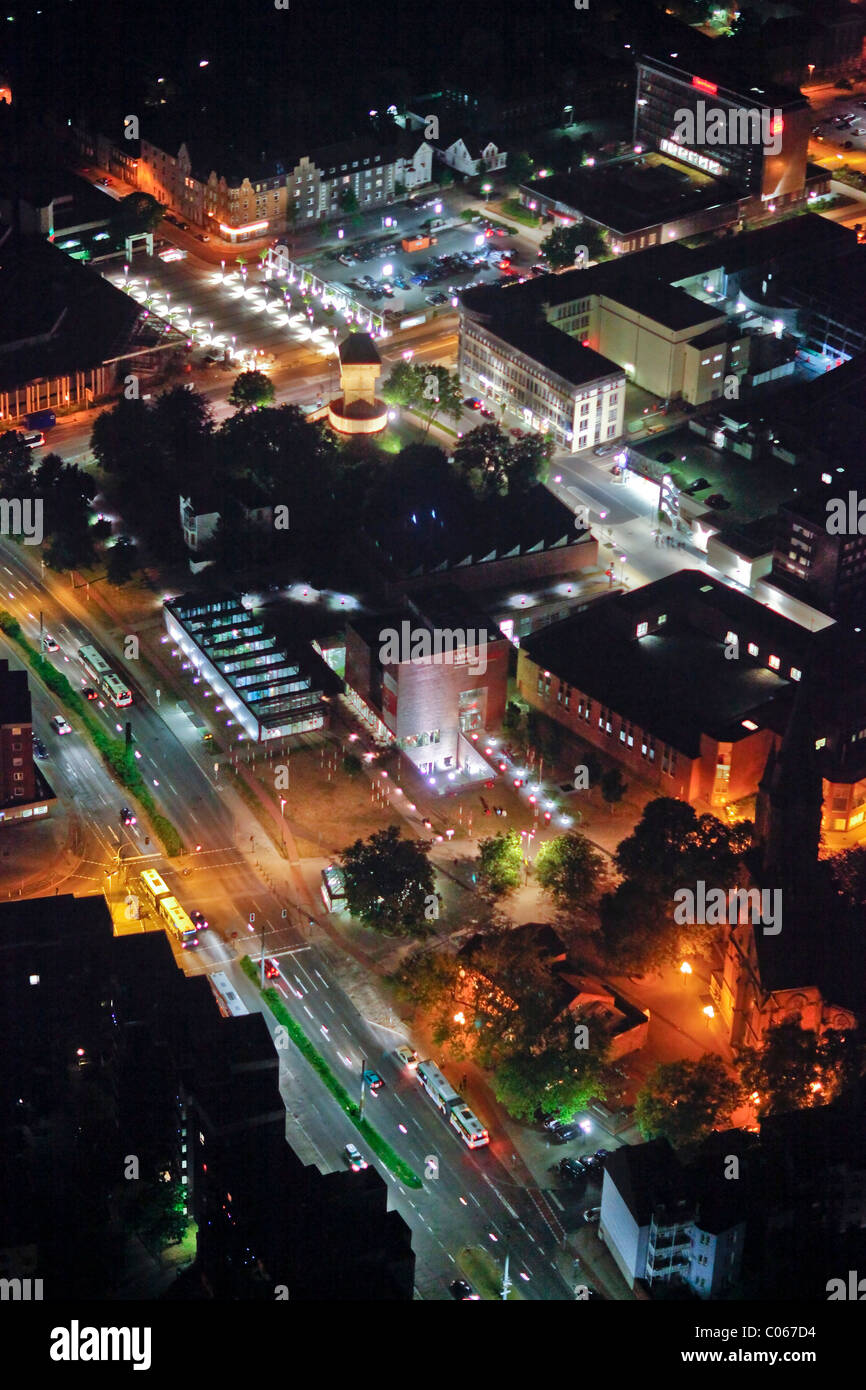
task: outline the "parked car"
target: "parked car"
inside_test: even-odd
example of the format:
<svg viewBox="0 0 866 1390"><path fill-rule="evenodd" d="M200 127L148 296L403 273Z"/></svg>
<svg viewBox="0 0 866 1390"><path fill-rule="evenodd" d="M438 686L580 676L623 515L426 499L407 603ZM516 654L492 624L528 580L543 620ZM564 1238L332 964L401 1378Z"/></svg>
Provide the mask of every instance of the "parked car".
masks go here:
<svg viewBox="0 0 866 1390"><path fill-rule="evenodd" d="M586 1224L594 1224L599 1221L601 1208L599 1207L594 1207L587 1210L583 1213L583 1219Z"/></svg>
<svg viewBox="0 0 866 1390"><path fill-rule="evenodd" d="M707 504L711 507L716 508L723 508L728 505L725 498L722 494L715 493L708 496L706 499Z"/></svg>
<svg viewBox="0 0 866 1390"><path fill-rule="evenodd" d="M210 242L210 237L208 234L200 233L197 235L197 239L201 242Z"/></svg>
<svg viewBox="0 0 866 1390"><path fill-rule="evenodd" d="M59 649L59 643L49 634L45 632L43 639L44 650L51 653L57 652Z"/></svg>
<svg viewBox="0 0 866 1390"><path fill-rule="evenodd" d="M549 1132L551 1141L557 1144L564 1144L572 1141L582 1135L582 1131L579 1125L564 1126L557 1128L552 1128Z"/></svg>
<svg viewBox="0 0 866 1390"><path fill-rule="evenodd" d="M375 1095L383 1088L385 1084L381 1076L375 1070L369 1069L365 1069L363 1073L363 1079L369 1088L371 1094Z"/></svg>
<svg viewBox="0 0 866 1390"><path fill-rule="evenodd" d="M707 488L710 485L708 480L702 477L700 477L690 484L685 490L687 494L692 495Z"/></svg>
<svg viewBox="0 0 866 1390"><path fill-rule="evenodd" d="M573 1185L584 1185L587 1177L587 1170L582 1160L578 1158L566 1158L559 1163L559 1171L564 1180Z"/></svg>
<svg viewBox="0 0 866 1390"><path fill-rule="evenodd" d="M50 722L55 731L59 735L66 735L72 733L72 728L62 715L56 715L51 718Z"/></svg>
<svg viewBox="0 0 866 1390"><path fill-rule="evenodd" d="M607 1157L613 1152L604 1148L601 1148L595 1152L595 1157L603 1161Z"/></svg>
<svg viewBox="0 0 866 1390"><path fill-rule="evenodd" d="M42 740L33 734L32 743L34 757L41 760L48 757L48 751Z"/></svg>
<svg viewBox="0 0 866 1390"><path fill-rule="evenodd" d="M368 1163L354 1144L348 1142L344 1147L343 1155L345 1163L354 1171L359 1171L368 1168Z"/></svg>
<svg viewBox="0 0 866 1390"><path fill-rule="evenodd" d="M598 446L593 451L594 455L600 457L604 457L616 451L620 448L620 445L616 443L610 443Z"/></svg>
<svg viewBox="0 0 866 1390"><path fill-rule="evenodd" d="M459 1279L453 1281L449 1286L449 1291L453 1299L457 1301L480 1301L480 1296L472 1290L472 1286L465 1280Z"/></svg>
<svg viewBox="0 0 866 1390"><path fill-rule="evenodd" d="M490 420L495 418L493 411L482 405L480 408L480 413L483 418Z"/></svg>
<svg viewBox="0 0 866 1390"><path fill-rule="evenodd" d="M405 1066L411 1070L416 1070L419 1060L417 1052L407 1045L402 1045L395 1050L395 1054Z"/></svg>

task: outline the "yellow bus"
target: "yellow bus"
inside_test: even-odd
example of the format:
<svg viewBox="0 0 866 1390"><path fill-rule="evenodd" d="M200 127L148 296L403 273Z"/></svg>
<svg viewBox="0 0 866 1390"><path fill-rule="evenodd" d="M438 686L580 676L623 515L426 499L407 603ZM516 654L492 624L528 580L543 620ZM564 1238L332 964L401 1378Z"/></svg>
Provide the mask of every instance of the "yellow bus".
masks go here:
<svg viewBox="0 0 866 1390"><path fill-rule="evenodd" d="M158 910L161 899L170 896L169 888L159 873L153 869L147 869L140 874L140 886L143 895L152 908Z"/></svg>
<svg viewBox="0 0 866 1390"><path fill-rule="evenodd" d="M188 915L174 896L160 897L158 911L183 949L198 945L197 930Z"/></svg>

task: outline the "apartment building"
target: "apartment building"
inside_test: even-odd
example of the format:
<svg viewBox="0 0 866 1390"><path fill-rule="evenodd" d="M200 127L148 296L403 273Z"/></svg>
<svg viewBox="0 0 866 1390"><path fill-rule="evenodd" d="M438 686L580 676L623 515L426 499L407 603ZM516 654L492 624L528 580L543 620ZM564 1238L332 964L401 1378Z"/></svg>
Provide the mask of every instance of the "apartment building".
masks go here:
<svg viewBox="0 0 866 1390"><path fill-rule="evenodd" d="M394 127L384 141L371 135L316 149L297 157L262 153L258 156L199 137L179 139L167 131L136 143L136 156L80 129L75 134L82 153L118 173L165 205L177 217L237 244L341 216L351 194L360 210L386 205L431 182L433 149L424 137Z"/></svg>
<svg viewBox="0 0 866 1390"><path fill-rule="evenodd" d="M650 1291L660 1285L666 1290L677 1284L704 1299L721 1297L735 1286L740 1274L746 1232L745 1207L736 1183L725 1180L723 1164L717 1163L713 1169L683 1166L666 1139L657 1139L645 1144L621 1146L606 1158L601 1197L600 1233L630 1289L639 1283Z"/></svg>

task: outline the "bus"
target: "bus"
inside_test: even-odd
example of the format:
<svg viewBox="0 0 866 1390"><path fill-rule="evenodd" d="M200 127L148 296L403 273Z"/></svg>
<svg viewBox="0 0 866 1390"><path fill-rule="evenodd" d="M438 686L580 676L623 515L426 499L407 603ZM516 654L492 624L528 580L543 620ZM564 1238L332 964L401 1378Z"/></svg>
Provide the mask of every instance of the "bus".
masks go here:
<svg viewBox="0 0 866 1390"><path fill-rule="evenodd" d="M475 1148L489 1144L489 1133L431 1059L419 1063L415 1073L422 1086L468 1147Z"/></svg>
<svg viewBox="0 0 866 1390"><path fill-rule="evenodd" d="M141 873L139 881L142 894L150 905L158 911L160 901L164 898L171 896L167 885L159 873L154 869L147 869Z"/></svg>
<svg viewBox="0 0 866 1390"><path fill-rule="evenodd" d="M489 1143L489 1135L487 1130L469 1108L467 1104L461 1100L459 1104L452 1109L449 1118L451 1124L456 1130L468 1147L473 1148L483 1146Z"/></svg>
<svg viewBox="0 0 866 1390"><path fill-rule="evenodd" d="M89 678L104 695L117 707L127 706L133 703L132 694L124 680L111 670L110 666L94 646L84 646L79 649L79 658Z"/></svg>
<svg viewBox="0 0 866 1390"><path fill-rule="evenodd" d="M457 1092L431 1060L419 1062L415 1075L436 1105L444 1114L448 1114L452 1105L461 1103L461 1098Z"/></svg>
<svg viewBox="0 0 866 1390"><path fill-rule="evenodd" d="M347 904L345 893L345 877L343 871L337 866L331 865L321 871L321 893L328 912L344 910Z"/></svg>
<svg viewBox="0 0 866 1390"><path fill-rule="evenodd" d="M223 1017L241 1016L246 1015L249 1011L238 995L227 976L224 972L215 972L209 976L210 983L213 990L221 1013Z"/></svg>
<svg viewBox="0 0 866 1390"><path fill-rule="evenodd" d="M169 929L184 950L198 945L197 931L189 916L173 896L160 897L158 908L159 913L166 923Z"/></svg>

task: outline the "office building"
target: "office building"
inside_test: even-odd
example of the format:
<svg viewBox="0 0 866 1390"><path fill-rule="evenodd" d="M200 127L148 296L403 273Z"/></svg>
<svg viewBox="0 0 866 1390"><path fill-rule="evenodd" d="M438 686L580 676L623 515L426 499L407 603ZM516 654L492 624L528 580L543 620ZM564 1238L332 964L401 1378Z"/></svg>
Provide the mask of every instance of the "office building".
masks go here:
<svg viewBox="0 0 866 1390"><path fill-rule="evenodd" d="M292 643L290 632L281 633L277 611L254 608L235 594L222 593L206 595L184 595L164 604L166 629L196 680L203 679L220 702L214 708L230 742L246 738L261 742L325 728L329 721L329 700L343 685L310 646Z"/></svg>
<svg viewBox="0 0 866 1390"><path fill-rule="evenodd" d="M380 737L394 741L424 775L463 773L469 776L488 775L489 770L476 745L484 730L498 728L505 710L510 643L475 603L455 589L443 588L407 600L402 607L371 618L354 618L347 623L345 680L348 700Z"/></svg>
<svg viewBox="0 0 866 1390"><path fill-rule="evenodd" d="M733 76L716 66L699 74L678 63L674 55L662 59L645 55L638 62L633 133L635 144L729 182L746 205L742 212L775 211L805 199L808 144L812 117L807 99L798 90ZM748 112L757 112L759 120L748 119ZM714 123L711 116L718 111L720 119Z"/></svg>

